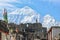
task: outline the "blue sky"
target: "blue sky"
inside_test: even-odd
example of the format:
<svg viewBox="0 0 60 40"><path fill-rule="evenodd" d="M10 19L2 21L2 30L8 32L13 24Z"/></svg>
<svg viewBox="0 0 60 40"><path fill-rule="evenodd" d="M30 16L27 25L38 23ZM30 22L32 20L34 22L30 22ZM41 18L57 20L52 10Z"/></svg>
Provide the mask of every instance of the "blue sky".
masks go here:
<svg viewBox="0 0 60 40"><path fill-rule="evenodd" d="M8 9L10 12L13 11L14 9L16 9L16 8L21 8L25 6L28 6L30 7L42 15L41 16L47 15L46 14L49 14L54 17L57 21L60 21L60 0L13 0L11 1L11 0L6 0L5 2L4 0L0 0L0 10L2 10L4 8ZM9 7L9 5L13 6L13 7ZM3 5L4 4L4 5ZM10 8L10 9L9 8ZM13 9L12 8L13 8ZM11 10L12 9L12 10ZM0 16L1 16L1 15Z"/></svg>
<svg viewBox="0 0 60 40"><path fill-rule="evenodd" d="M60 16L59 17L60 13L59 9L60 11L60 5L59 0L55 1L57 0L50 0L52 1L44 0L46 1L42 0L43 1L39 0L34 0L28 1L29 0L25 1L22 1L25 3L17 4L19 3L15 4L13 5L15 5L20 8L20 7L27 6L28 6L35 10L43 16L47 14L49 14L54 17L57 21L60 21L60 18L59 20Z"/></svg>
<svg viewBox="0 0 60 40"><path fill-rule="evenodd" d="M8 14L9 13L13 11L18 8L21 8L25 6L29 6L30 7L41 15L42 19L46 14L48 14L54 17L56 21L60 21L60 0L0 0L0 14L2 13L2 9L5 8L8 10ZM0 16L1 16L2 15L0 15Z"/></svg>

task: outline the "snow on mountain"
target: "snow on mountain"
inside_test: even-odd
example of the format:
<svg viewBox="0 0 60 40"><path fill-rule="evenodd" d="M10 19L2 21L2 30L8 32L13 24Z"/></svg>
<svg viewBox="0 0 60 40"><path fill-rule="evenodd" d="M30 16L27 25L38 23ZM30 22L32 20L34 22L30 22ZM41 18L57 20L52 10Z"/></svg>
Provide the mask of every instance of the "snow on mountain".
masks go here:
<svg viewBox="0 0 60 40"><path fill-rule="evenodd" d="M43 21L42 25L43 27L47 27L48 29L52 26L60 26L60 22L56 21L53 16L52 16L48 14L43 17Z"/></svg>
<svg viewBox="0 0 60 40"><path fill-rule="evenodd" d="M44 16L42 26L43 24L43 27L51 28L49 27L54 26L57 25L55 23L55 19L51 16L48 14Z"/></svg>
<svg viewBox="0 0 60 40"><path fill-rule="evenodd" d="M31 8L27 6L24 6L26 7L16 9L16 10L8 14L8 18L9 22L13 22L18 24L23 23L35 23L37 18L38 22L40 22L40 14L36 12L36 11ZM46 15L42 18L43 20L42 25L43 27L47 27L48 29L52 26L60 26L60 22L57 22L54 18L54 17L48 14Z"/></svg>
<svg viewBox="0 0 60 40"><path fill-rule="evenodd" d="M56 26L60 26L60 22L56 22Z"/></svg>
<svg viewBox="0 0 60 40"><path fill-rule="evenodd" d="M8 18L9 22L19 23L17 24L22 23L35 23L37 18L38 22L41 20L39 20L40 18L40 14L39 14L34 10L31 8L27 6L24 7L19 9L17 9L14 11L8 14Z"/></svg>

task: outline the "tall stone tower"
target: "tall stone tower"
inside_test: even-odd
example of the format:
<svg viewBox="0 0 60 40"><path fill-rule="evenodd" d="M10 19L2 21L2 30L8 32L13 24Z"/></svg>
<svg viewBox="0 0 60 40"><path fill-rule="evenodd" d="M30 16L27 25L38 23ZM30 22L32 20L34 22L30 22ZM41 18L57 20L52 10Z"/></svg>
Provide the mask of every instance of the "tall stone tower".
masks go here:
<svg viewBox="0 0 60 40"><path fill-rule="evenodd" d="M3 14L4 21L8 23L7 15L7 11L4 7Z"/></svg>

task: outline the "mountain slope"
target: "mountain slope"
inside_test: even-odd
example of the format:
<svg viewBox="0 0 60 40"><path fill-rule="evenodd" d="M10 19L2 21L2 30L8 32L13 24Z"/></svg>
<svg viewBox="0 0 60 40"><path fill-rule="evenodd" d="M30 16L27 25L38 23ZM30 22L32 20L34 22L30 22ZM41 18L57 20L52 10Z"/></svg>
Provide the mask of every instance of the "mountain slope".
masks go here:
<svg viewBox="0 0 60 40"><path fill-rule="evenodd" d="M35 23L37 18L38 22L39 22L40 16L40 14L39 14L34 10L31 8L27 6L24 7L20 9L17 9L14 11L8 14L9 19L8 17L9 22L13 22L18 24L21 23Z"/></svg>
<svg viewBox="0 0 60 40"><path fill-rule="evenodd" d="M60 26L60 22L56 21L53 16L52 16L48 14L46 14L43 18L42 26L45 27L49 28L48 29L52 26Z"/></svg>
<svg viewBox="0 0 60 40"><path fill-rule="evenodd" d="M37 18L38 22L40 22L40 18L40 14L36 12L36 11L31 8L27 6L24 7L19 9L17 9L14 11L8 14L8 17L9 23L12 22L17 24L24 23L35 23ZM43 19L42 24L43 27L51 28L49 27L53 26L60 26L60 22L56 21L53 16L49 15L51 14L47 14L42 18L41 19Z"/></svg>

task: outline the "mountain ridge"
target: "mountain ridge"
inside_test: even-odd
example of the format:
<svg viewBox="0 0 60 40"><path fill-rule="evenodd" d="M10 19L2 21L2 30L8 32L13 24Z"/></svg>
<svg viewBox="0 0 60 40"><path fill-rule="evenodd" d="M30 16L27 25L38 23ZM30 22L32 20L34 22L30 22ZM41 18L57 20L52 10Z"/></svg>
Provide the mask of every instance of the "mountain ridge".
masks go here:
<svg viewBox="0 0 60 40"><path fill-rule="evenodd" d="M40 14L36 12L36 11L31 8L27 6L26 6L20 9L18 9L10 13L9 14L10 19L7 19L11 21L13 20L13 22L18 22L19 25L19 22L22 23L35 23L37 18L38 22L39 22L40 18ZM13 18L10 17L11 15L12 17ZM18 19L18 17L19 17L19 18ZM15 18L15 19L14 20L14 18ZM20 20L21 21L19 21L19 20Z"/></svg>

